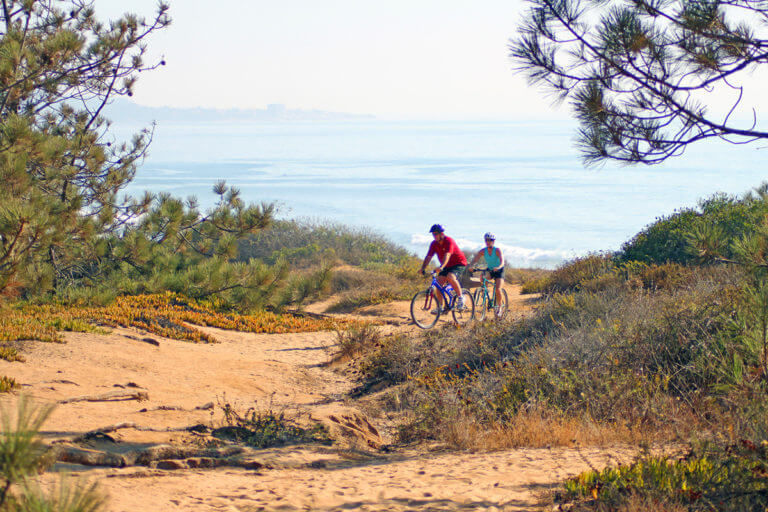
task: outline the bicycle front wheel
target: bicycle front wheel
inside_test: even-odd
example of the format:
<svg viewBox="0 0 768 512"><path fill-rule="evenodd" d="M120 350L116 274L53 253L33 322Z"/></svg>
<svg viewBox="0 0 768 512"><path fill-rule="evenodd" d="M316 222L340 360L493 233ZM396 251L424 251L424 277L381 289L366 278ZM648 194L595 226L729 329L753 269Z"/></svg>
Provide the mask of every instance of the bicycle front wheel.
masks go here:
<svg viewBox="0 0 768 512"><path fill-rule="evenodd" d="M422 329L430 329L436 324L440 315L437 302L433 296L431 290L418 292L413 296L410 307L411 316L415 324ZM432 312L433 309L437 309L434 315Z"/></svg>
<svg viewBox="0 0 768 512"><path fill-rule="evenodd" d="M497 306L499 306L498 312L496 316L498 320L504 319L508 311L508 299L507 292L504 288L501 291L501 303Z"/></svg>
<svg viewBox="0 0 768 512"><path fill-rule="evenodd" d="M484 293L482 288L477 288L474 293L474 298L475 312L477 320L481 321L485 318L487 307L486 294Z"/></svg>
<svg viewBox="0 0 768 512"><path fill-rule="evenodd" d="M468 323L473 319L475 312L475 303L472 295L468 290L464 289L462 291L462 296L464 303L463 307L460 309L454 305L452 312L454 321L459 325L464 325Z"/></svg>

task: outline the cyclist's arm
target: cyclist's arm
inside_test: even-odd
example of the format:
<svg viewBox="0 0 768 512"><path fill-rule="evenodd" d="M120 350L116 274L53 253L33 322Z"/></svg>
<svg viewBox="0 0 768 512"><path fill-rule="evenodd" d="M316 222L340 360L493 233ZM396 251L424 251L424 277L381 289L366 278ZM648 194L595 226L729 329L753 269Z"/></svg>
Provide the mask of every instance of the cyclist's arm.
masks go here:
<svg viewBox="0 0 768 512"><path fill-rule="evenodd" d="M495 250L496 250L500 260L500 264L499 265L495 270L500 270L504 268L505 266L505 262L503 254L500 248L496 247Z"/></svg>
<svg viewBox="0 0 768 512"><path fill-rule="evenodd" d="M472 260L469 265L469 269L473 269L475 264L482 256L482 250L481 250L477 252Z"/></svg>
<svg viewBox="0 0 768 512"><path fill-rule="evenodd" d="M420 271L423 274L425 270L429 263L432 259L435 253L435 251L431 244L429 250L424 260Z"/></svg>

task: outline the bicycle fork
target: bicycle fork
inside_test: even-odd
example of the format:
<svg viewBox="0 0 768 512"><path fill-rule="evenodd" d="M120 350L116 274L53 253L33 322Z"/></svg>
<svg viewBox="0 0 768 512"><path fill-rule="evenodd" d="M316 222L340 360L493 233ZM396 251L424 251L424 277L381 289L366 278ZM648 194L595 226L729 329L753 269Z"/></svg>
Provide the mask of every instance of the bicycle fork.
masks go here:
<svg viewBox="0 0 768 512"><path fill-rule="evenodd" d="M425 301L424 308L422 308L426 311L430 309L432 305L434 290L431 286L425 297Z"/></svg>

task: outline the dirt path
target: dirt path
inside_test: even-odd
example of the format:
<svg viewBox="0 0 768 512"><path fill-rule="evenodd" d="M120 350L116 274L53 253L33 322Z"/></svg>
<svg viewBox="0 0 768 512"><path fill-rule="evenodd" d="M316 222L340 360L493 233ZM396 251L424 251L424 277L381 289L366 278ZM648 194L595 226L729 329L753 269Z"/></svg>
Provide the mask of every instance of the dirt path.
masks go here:
<svg viewBox="0 0 768 512"><path fill-rule="evenodd" d="M261 467L257 470L236 468L163 470L144 467L102 468L58 464L58 469L75 471L97 479L110 498L109 511L121 511L392 510L536 510L537 494L569 475L630 457L630 450L523 449L489 453L430 452L427 448L383 451L372 448L390 441L377 431L377 421L362 414L344 396L355 384L322 364L329 359L325 347L334 343L335 333L260 335L208 329L221 343L195 344L155 337L149 343L144 333L118 328L108 335L66 333L66 344L29 343L24 350L27 363L0 362L0 373L24 383L24 391L40 402L55 402L82 396L139 389L148 394L148 401L120 400L60 404L45 427L44 437L50 442L70 441L85 432L128 421L138 428L124 428L110 433L115 450L164 444L193 446L196 439L192 432L161 430L220 422L220 404L226 401L244 410L251 406L303 412L327 423L335 421L346 441L330 446L308 445L258 451L254 455ZM407 313L407 302L371 307L390 320L390 329L411 329L401 317ZM519 294L511 294L517 312L525 307ZM4 407L10 407L17 397L7 394L0 399ZM55 477L48 473L42 479L49 482Z"/></svg>

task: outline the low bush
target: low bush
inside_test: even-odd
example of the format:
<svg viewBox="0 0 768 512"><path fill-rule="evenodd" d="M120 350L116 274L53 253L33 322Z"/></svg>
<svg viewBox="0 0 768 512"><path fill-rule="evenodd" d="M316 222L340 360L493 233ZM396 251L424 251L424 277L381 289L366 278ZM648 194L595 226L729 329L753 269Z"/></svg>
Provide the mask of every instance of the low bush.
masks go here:
<svg viewBox="0 0 768 512"><path fill-rule="evenodd" d="M0 379L0 393L5 393L13 391L20 388L20 384L18 384L16 380L10 377L6 376L2 376Z"/></svg>
<svg viewBox="0 0 768 512"><path fill-rule="evenodd" d="M277 220L269 227L240 242L239 249L239 260L246 261L255 258L270 264L285 261L298 268L316 265L322 259L330 256L342 263L358 266L375 263L399 263L414 258L405 249L393 243L383 236L370 230L346 226L326 221L311 222L307 221Z"/></svg>
<svg viewBox="0 0 768 512"><path fill-rule="evenodd" d="M697 451L681 458L653 456L644 456L631 464L589 471L566 481L558 499L563 510L619 510L630 503L655 502L659 510L714 511L732 511L765 510L768 506L768 441L758 444L745 441L724 450L720 448Z"/></svg>
<svg viewBox="0 0 768 512"><path fill-rule="evenodd" d="M232 404L225 402L221 406L224 417L224 426L214 429L211 434L216 438L228 441L240 443L259 449L290 444L315 443L330 444L330 439L325 428L320 423L314 423L309 426L302 426L293 419L286 416L285 411L278 412L273 410L261 411L251 408L240 415Z"/></svg>
<svg viewBox="0 0 768 512"><path fill-rule="evenodd" d="M382 340L382 335L378 328L369 324L365 324L357 326L353 326L345 330L339 330L336 334L336 352L334 355L334 359L344 358L348 358L367 353L380 345Z"/></svg>
<svg viewBox="0 0 768 512"><path fill-rule="evenodd" d="M377 348L361 362L361 371L365 381L362 390L369 389L374 386L398 384L405 381L417 373L420 351L407 335L390 335L382 338Z"/></svg>
<svg viewBox="0 0 768 512"><path fill-rule="evenodd" d="M598 288L599 280L604 277L613 277L614 263L611 255L605 254L592 254L583 257L577 258L562 265L552 272L525 285L523 289L525 293L541 292L551 294L582 289L587 286L593 289Z"/></svg>

